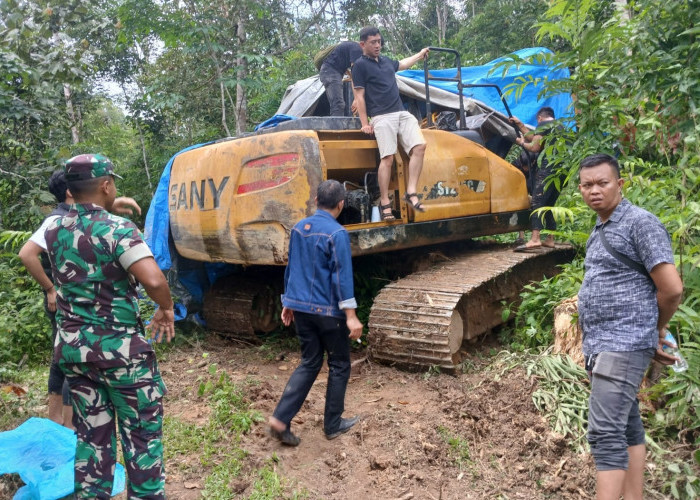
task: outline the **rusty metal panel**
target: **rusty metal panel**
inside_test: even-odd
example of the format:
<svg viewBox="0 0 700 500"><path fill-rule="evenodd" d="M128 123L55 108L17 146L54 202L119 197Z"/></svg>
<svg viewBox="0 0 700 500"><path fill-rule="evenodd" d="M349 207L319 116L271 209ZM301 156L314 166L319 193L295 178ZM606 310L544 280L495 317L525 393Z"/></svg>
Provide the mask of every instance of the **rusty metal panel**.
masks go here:
<svg viewBox="0 0 700 500"><path fill-rule="evenodd" d="M524 210L518 212L502 214L488 214L405 224L398 223L388 224L383 223L367 224L347 227L350 236L352 255L364 255L400 249L410 248L452 241L458 241L481 236L486 236L529 229L529 211Z"/></svg>
<svg viewBox="0 0 700 500"><path fill-rule="evenodd" d="M213 144L181 154L174 161L171 174L170 193L171 230L178 253L186 257L201 261L220 261L243 264L283 265L286 261L289 230L297 221L315 211L313 192L324 177L317 136L314 131L291 131L242 138Z"/></svg>
<svg viewBox="0 0 700 500"><path fill-rule="evenodd" d="M530 203L524 176L522 172L504 160L497 156L493 155L489 155L489 165L491 185L491 213L502 213L530 209Z"/></svg>

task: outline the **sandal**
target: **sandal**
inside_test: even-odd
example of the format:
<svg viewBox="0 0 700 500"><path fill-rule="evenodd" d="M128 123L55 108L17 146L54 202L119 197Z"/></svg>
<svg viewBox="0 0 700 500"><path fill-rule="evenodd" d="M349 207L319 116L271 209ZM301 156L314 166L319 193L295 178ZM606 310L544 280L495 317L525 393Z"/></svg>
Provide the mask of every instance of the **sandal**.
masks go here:
<svg viewBox="0 0 700 500"><path fill-rule="evenodd" d="M407 203L416 211L421 212L425 212L425 209L420 201L414 204L411 200L412 196L418 198L418 195L415 193L405 193L404 198Z"/></svg>
<svg viewBox="0 0 700 500"><path fill-rule="evenodd" d="M518 246L513 249L514 252L529 253L540 253L543 251L543 247L541 244L530 246L527 245L527 244L523 244Z"/></svg>
<svg viewBox="0 0 700 500"><path fill-rule="evenodd" d="M392 212L387 213L383 210L390 209L392 208L391 202L385 205L379 204L381 222L382 221L395 221L396 219Z"/></svg>

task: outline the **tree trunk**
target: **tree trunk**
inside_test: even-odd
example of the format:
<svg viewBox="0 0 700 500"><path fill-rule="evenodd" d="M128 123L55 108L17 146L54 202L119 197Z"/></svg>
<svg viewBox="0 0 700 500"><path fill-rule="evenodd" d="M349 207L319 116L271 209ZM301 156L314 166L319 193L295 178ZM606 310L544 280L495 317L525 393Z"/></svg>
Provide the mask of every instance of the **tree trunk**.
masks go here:
<svg viewBox="0 0 700 500"><path fill-rule="evenodd" d="M153 189L148 164L146 152L146 146L141 124L137 117L134 121L138 132L141 145L143 162L149 188L152 192ZM130 102L129 95L123 82L122 81L121 87L124 97L126 103L129 108ZM140 89L141 94L143 95L143 91L144 90Z"/></svg>
<svg viewBox="0 0 700 500"><path fill-rule="evenodd" d="M219 77L220 83L220 90L221 110L222 108L221 117L221 121L227 137L231 136L227 123L226 116L226 112L225 89L224 84L222 78L222 74L220 68L217 63L217 72Z"/></svg>
<svg viewBox="0 0 700 500"><path fill-rule="evenodd" d="M236 100L235 116L236 120L236 135L239 136L246 130L247 120L247 103L246 90L243 82L247 75L247 62L244 57L238 56L236 62L237 67ZM242 12L238 17L237 30L238 46L239 54L243 51L246 38L243 14Z"/></svg>
<svg viewBox="0 0 700 500"><path fill-rule="evenodd" d="M72 144L78 144L80 141L78 126L78 122L75 111L72 101L72 94L70 86L68 84L64 84L63 87L66 104L67 113L69 117L71 125Z"/></svg>
<svg viewBox="0 0 700 500"><path fill-rule="evenodd" d="M622 24L626 24L630 19L630 9L629 11L627 0L613 0L616 6L620 13L620 17Z"/></svg>
<svg viewBox="0 0 700 500"><path fill-rule="evenodd" d="M146 151L146 147L144 138L140 123L137 122L137 127L141 144L142 150L142 155L144 163L144 167L148 183L149 188L152 192L153 188L147 161Z"/></svg>
<svg viewBox="0 0 700 500"><path fill-rule="evenodd" d="M447 4L443 3L444 4L436 4L436 13L438 25L438 41L440 46L443 46L445 41L447 28L447 17L448 13Z"/></svg>

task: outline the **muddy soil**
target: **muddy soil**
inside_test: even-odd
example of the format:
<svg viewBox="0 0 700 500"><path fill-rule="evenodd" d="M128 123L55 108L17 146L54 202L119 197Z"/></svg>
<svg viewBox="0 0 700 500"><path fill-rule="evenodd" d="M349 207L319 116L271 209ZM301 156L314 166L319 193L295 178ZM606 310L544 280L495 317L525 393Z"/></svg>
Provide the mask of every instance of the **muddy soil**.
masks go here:
<svg viewBox="0 0 700 500"><path fill-rule="evenodd" d="M439 374L413 374L361 360L365 353L354 352L355 364L346 395L346 416L361 415L361 423L332 442L324 438L322 422L327 375L325 366L291 428L302 439L299 448L285 447L268 437L265 422L256 424L240 445L248 452L252 470L276 455L278 474L284 478L287 492L302 491L311 499L466 499L499 498L545 499L591 498L594 493L594 469L591 457L571 451L566 439L551 432L544 418L536 411L530 396L538 385L520 369L494 365L489 354L499 347L492 343L477 347L465 364L470 370L458 376ZM205 365L215 363L237 383L255 380L258 384L246 384L249 403L266 417L271 414L291 372L299 362L299 354L292 350L271 352L239 345L212 335L205 344L172 351L160 365L169 390L165 407L166 414L188 422L203 424L210 414L205 400L197 396L198 378ZM168 465L168 497L185 500L199 498L206 473L197 456L179 456ZM251 482L243 478L230 486L244 499L250 493Z"/></svg>

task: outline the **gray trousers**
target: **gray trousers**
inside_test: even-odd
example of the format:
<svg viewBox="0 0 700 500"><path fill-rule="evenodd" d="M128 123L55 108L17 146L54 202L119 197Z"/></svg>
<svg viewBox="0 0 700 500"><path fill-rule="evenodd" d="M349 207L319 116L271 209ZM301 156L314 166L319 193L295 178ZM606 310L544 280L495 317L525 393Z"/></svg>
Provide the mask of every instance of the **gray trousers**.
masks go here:
<svg viewBox="0 0 700 500"><path fill-rule="evenodd" d="M645 443L645 434L640 415L637 394L645 372L654 354L655 348L640 351L624 352L603 352L596 355L591 375L591 393L589 401L588 438L597 471L618 470L627 470L629 459L627 448L633 446Z"/></svg>

